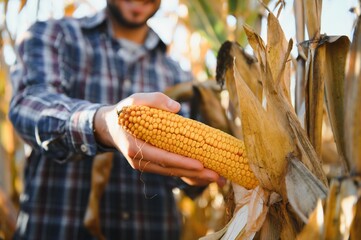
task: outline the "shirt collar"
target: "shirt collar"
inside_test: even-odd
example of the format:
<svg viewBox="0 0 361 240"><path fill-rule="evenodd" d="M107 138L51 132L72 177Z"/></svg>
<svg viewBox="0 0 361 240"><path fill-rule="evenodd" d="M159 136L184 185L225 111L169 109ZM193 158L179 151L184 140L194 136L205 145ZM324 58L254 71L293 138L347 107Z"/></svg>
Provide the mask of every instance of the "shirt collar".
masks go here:
<svg viewBox="0 0 361 240"><path fill-rule="evenodd" d="M105 8L94 15L89 17L87 17L80 19L80 23L82 28L91 30L89 29L95 28L103 24L104 23L108 25L109 26L107 18L107 13ZM152 28L150 28L145 41L144 46L147 50L152 50L158 47L164 51L166 51L167 46L166 45Z"/></svg>

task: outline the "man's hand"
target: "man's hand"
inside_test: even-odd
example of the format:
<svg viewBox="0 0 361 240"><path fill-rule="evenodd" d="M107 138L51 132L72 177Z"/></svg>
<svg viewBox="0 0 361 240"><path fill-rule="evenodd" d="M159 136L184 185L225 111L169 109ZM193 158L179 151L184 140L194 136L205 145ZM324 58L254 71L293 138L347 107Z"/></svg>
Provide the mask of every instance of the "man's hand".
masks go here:
<svg viewBox="0 0 361 240"><path fill-rule="evenodd" d="M105 146L114 147L122 153L133 168L140 171L149 172L163 175L180 177L188 184L192 185L203 186L215 181L222 182L222 178L214 171L204 168L200 161L162 150L134 137L122 129L118 122L118 117L117 112L125 106L132 105L144 105L157 108L176 113L180 110L180 104L161 93L138 93L133 95L112 106L101 107L97 112L94 118L94 122L95 136L98 143Z"/></svg>

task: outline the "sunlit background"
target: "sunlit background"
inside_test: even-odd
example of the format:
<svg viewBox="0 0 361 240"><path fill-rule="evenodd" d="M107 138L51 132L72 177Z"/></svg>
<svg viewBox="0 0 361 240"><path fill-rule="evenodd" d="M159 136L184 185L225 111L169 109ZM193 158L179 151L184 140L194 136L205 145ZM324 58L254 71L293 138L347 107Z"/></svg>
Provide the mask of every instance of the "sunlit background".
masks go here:
<svg viewBox="0 0 361 240"><path fill-rule="evenodd" d="M169 45L169 53L171 57L178 61L183 69L192 71L197 81L204 81L215 77L216 60L217 52L223 40L236 38L234 32L237 27L241 29L242 24L246 22L247 16L258 13L259 0L237 0L243 3L247 2L252 9L241 13L241 18L227 11L229 1L223 0L196 1L182 0L163 0L160 9L154 17L149 21L149 25L159 34L164 42ZM106 4L106 0L0 0L0 46L2 50L0 57L0 206L1 204L1 190L10 197L16 207L16 198L22 189L21 172L24 159L23 145L18 142L13 130L6 116L11 93L9 70L15 59L14 43L28 27L36 21L44 21L50 18L57 19L67 16L81 17L91 15L104 8ZM208 197L198 198L197 203L184 197L180 202L183 216L189 220L185 223L195 231L189 231L184 234L193 234L201 236L218 228L224 224L225 200L223 194L215 185L211 185L208 190ZM355 20L359 11L358 0L322 0L321 33L329 35L346 35L352 40L352 32ZM294 44L292 52L292 57L297 57L297 42L295 38L296 31L293 4L293 0L271 0L267 8L277 14L280 5L275 4L280 2L285 3L278 18L288 40L293 39ZM266 41L266 33L264 25L267 21L264 15L260 31L261 37ZM248 51L252 51L245 40L239 42ZM199 3L207 3L214 7L208 9ZM183 239L193 239L194 235L183 236ZM180 198L180 191L174 193ZM9 4L5 13L5 3ZM0 213L0 227L1 225L1 211ZM189 9L192 4L194 9ZM220 15L223 19L217 19Z"/></svg>
<svg viewBox="0 0 361 240"><path fill-rule="evenodd" d="M163 0L160 9L156 15L149 21L149 25L159 34L165 43L172 44L170 51L170 55L179 62L184 69L191 70L192 67L190 57L195 58L201 57L199 51L199 45L204 40L199 33L195 32L191 34L188 28L178 19L186 19L188 16L188 10L185 4L178 0ZM9 33L15 38L28 28L31 24L37 20L43 21L49 18L57 19L63 17L67 11L72 11L74 17L81 17L94 14L95 12L104 8L106 4L106 0L50 0L46 1L32 0L26 1L26 5L19 14L18 10L24 1L18 0L10 0L6 17ZM330 35L345 35L352 39L352 30L356 15L349 10L357 6L358 0L324 0L321 22L321 32ZM293 15L293 0L286 0L284 9L279 17L280 22L285 32L287 38L294 38L295 34L295 23ZM214 71L216 63L215 53L211 51L207 52L204 60L211 73ZM6 63L10 65L15 61L15 55L11 47L5 41L5 47L4 51ZM236 18L232 15L227 16L227 22L230 27L236 25ZM272 0L269 5L269 9L273 10L277 1ZM205 79L209 76L199 73L198 79ZM0 12L3 12L4 2L0 6ZM292 54L296 54L296 49L294 46ZM261 36L265 37L266 33L262 31ZM190 45L184 43L188 41Z"/></svg>

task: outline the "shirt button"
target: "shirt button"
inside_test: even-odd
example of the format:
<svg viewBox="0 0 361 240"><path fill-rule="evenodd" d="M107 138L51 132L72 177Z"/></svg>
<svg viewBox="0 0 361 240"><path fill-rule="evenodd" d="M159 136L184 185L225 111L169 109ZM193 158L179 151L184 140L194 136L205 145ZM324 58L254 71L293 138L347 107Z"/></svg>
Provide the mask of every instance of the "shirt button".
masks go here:
<svg viewBox="0 0 361 240"><path fill-rule="evenodd" d="M129 219L130 216L128 212L122 212L122 219L125 220Z"/></svg>
<svg viewBox="0 0 361 240"><path fill-rule="evenodd" d="M126 89L130 89L132 84L131 85L131 81L129 79L125 79L123 84L123 88Z"/></svg>
<svg viewBox="0 0 361 240"><path fill-rule="evenodd" d="M87 152L88 149L86 145L84 144L82 144L80 148L82 152L85 152L83 153Z"/></svg>

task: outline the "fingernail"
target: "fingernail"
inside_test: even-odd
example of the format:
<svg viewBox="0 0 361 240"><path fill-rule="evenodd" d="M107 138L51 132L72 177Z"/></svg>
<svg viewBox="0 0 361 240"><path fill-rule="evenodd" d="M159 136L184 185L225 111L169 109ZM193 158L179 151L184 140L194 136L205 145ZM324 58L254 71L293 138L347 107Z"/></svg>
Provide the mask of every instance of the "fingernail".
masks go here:
<svg viewBox="0 0 361 240"><path fill-rule="evenodd" d="M170 109L175 110L179 108L180 106L180 104L176 101L173 100L169 100L167 104L167 107Z"/></svg>

